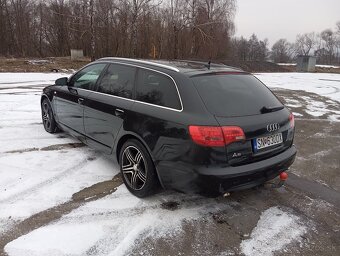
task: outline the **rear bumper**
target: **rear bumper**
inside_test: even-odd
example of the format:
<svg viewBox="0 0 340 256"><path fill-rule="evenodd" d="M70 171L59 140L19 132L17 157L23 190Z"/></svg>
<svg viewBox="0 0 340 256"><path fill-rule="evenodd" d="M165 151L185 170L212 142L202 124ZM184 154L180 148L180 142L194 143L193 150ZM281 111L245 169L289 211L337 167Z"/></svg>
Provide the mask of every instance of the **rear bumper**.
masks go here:
<svg viewBox="0 0 340 256"><path fill-rule="evenodd" d="M165 188L169 188L188 193L211 194L213 195L230 191L235 191L250 188L261 184L276 177L282 172L288 169L292 164L294 162L297 151L294 145L283 152L270 158L257 162L245 165L233 167L231 166L197 166L186 163L166 162L160 162L157 166L158 174L162 184Z"/></svg>

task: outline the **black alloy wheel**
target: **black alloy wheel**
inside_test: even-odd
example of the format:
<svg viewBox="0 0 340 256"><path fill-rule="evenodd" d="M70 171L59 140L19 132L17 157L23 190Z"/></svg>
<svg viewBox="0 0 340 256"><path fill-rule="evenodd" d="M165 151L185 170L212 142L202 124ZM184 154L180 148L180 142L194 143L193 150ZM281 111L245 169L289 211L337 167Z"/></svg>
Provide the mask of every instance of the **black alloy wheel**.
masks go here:
<svg viewBox="0 0 340 256"><path fill-rule="evenodd" d="M123 146L120 153L120 167L124 182L127 187L131 193L138 197L145 197L152 194L157 183L154 165L147 151L143 145L138 141L133 139L126 142Z"/></svg>
<svg viewBox="0 0 340 256"><path fill-rule="evenodd" d="M52 109L50 104L48 100L46 99L44 99L41 104L42 116L42 120L45 130L50 133L54 133L58 131L59 131L58 127L55 121Z"/></svg>

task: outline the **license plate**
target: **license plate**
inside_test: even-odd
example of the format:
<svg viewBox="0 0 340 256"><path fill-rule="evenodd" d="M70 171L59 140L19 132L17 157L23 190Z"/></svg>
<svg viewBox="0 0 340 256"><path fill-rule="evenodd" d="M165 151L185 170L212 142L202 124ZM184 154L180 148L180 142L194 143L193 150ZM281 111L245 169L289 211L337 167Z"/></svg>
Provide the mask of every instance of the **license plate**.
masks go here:
<svg viewBox="0 0 340 256"><path fill-rule="evenodd" d="M258 138L257 137L254 141L254 149L255 151L259 150L275 145L281 144L283 141L282 133L278 133L276 134L264 137Z"/></svg>

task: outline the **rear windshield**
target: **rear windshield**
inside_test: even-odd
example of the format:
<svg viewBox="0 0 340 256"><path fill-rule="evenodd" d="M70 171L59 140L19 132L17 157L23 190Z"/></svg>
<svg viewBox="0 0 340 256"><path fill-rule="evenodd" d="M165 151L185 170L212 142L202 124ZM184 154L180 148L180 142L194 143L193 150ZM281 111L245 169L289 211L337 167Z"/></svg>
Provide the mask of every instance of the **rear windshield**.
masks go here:
<svg viewBox="0 0 340 256"><path fill-rule="evenodd" d="M192 77L193 80L206 106L211 113L217 116L225 116L229 117L236 116L252 115L261 114L260 110L264 107L278 107L282 106L281 102L277 99L269 89L256 78L254 76L247 74L213 74L209 75L204 75Z"/></svg>

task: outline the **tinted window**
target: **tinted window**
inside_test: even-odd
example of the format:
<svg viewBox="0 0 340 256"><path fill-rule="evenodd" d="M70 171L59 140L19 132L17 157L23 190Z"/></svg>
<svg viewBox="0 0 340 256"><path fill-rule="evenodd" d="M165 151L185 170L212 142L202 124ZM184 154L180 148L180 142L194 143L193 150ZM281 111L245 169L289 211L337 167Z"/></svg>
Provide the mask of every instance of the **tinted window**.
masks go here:
<svg viewBox="0 0 340 256"><path fill-rule="evenodd" d="M159 73L141 69L138 72L138 82L136 92L136 98L137 100L157 105L177 109L181 109L181 106L178 93L175 85L173 81L167 76Z"/></svg>
<svg viewBox="0 0 340 256"><path fill-rule="evenodd" d="M89 90L93 90L95 89L95 85L97 80L104 68L105 68L106 64L95 64L87 67L83 69L74 75L71 80L70 85L75 87Z"/></svg>
<svg viewBox="0 0 340 256"><path fill-rule="evenodd" d="M210 112L218 116L239 116L261 114L260 108L265 107L275 107L282 106L281 102L273 95L271 91L252 75L242 74L228 74L226 75L205 75L194 77L192 78L205 104Z"/></svg>
<svg viewBox="0 0 340 256"><path fill-rule="evenodd" d="M115 64L111 64L105 72L101 80L98 88L98 92L100 92L122 97L128 98L132 98L132 92L134 83L135 73L135 68L133 67Z"/></svg>

